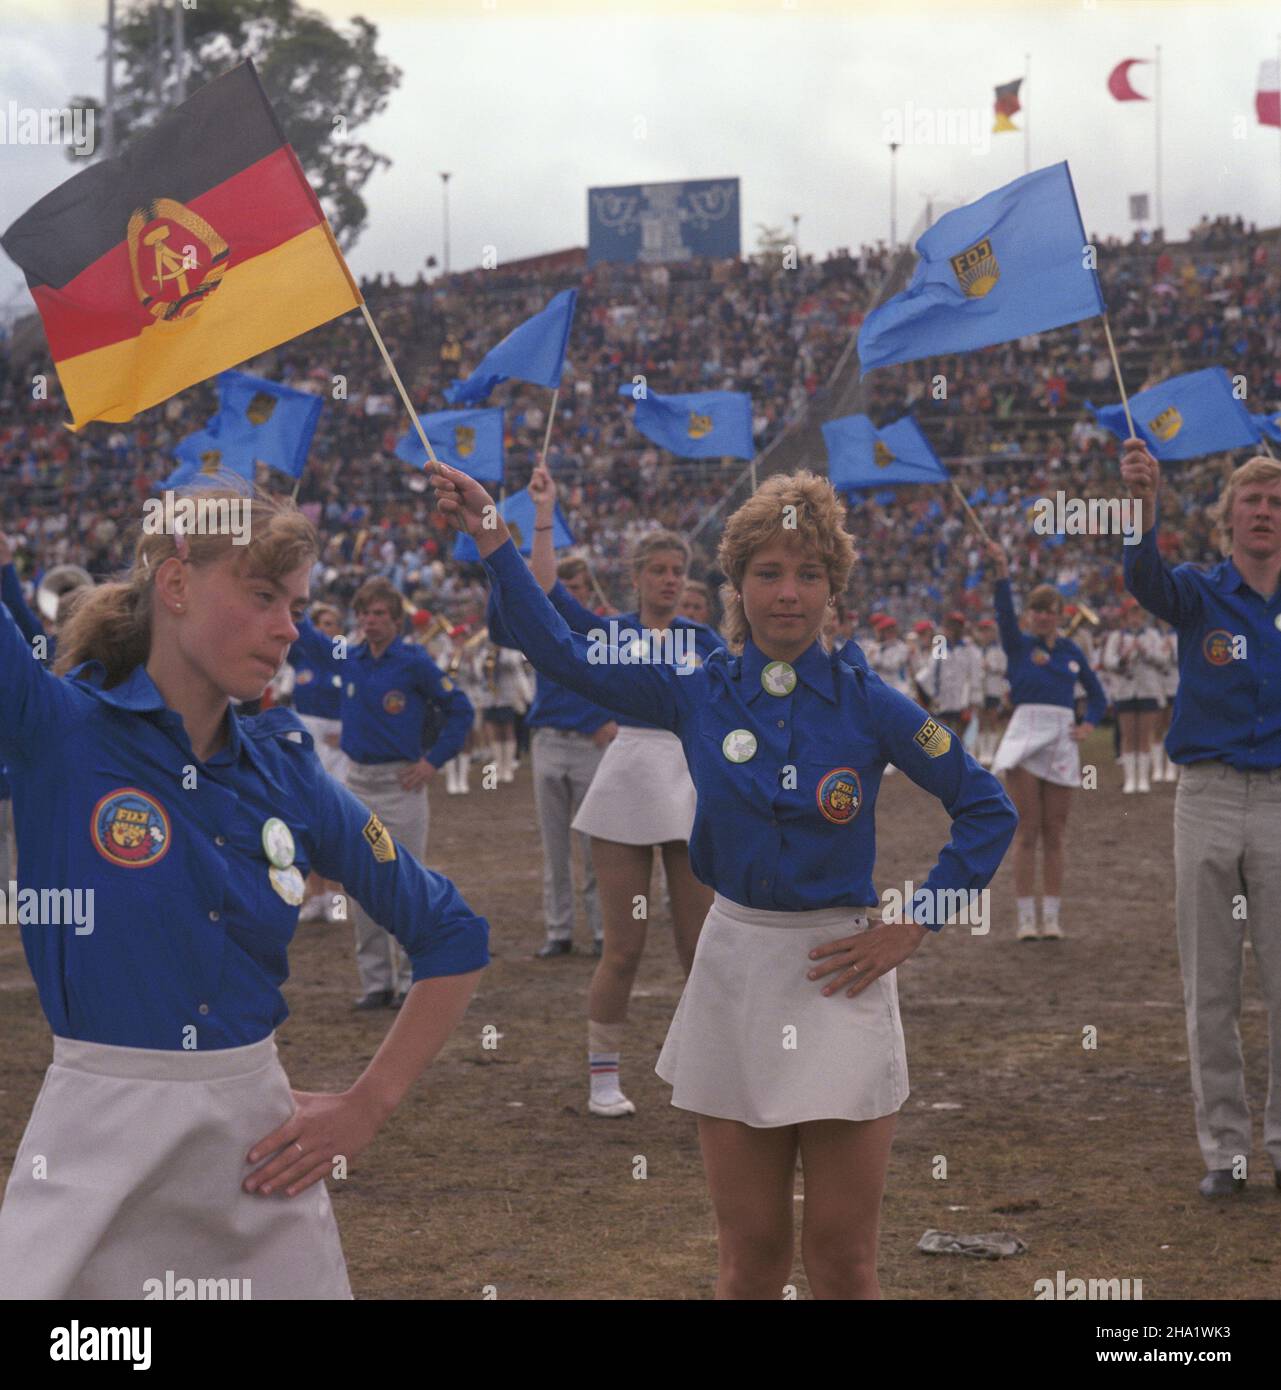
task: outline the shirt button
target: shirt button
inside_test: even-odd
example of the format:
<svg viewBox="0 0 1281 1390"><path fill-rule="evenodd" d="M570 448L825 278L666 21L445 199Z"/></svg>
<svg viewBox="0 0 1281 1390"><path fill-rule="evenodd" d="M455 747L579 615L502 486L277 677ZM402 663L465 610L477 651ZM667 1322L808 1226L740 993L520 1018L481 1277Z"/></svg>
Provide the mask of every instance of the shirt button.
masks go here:
<svg viewBox="0 0 1281 1390"><path fill-rule="evenodd" d="M215 837L215 842L218 846L222 846L226 844L226 837L220 834Z"/></svg>
<svg viewBox="0 0 1281 1390"><path fill-rule="evenodd" d="M785 721L782 719L777 720L779 728L785 728Z"/></svg>
<svg viewBox="0 0 1281 1390"><path fill-rule="evenodd" d="M209 1012L209 1006L205 1003L201 1003L198 1007L198 1012L203 1015L207 1015Z"/></svg>
<svg viewBox="0 0 1281 1390"><path fill-rule="evenodd" d="M210 921L217 922L220 918L220 913L216 910L211 910L208 915Z"/></svg>

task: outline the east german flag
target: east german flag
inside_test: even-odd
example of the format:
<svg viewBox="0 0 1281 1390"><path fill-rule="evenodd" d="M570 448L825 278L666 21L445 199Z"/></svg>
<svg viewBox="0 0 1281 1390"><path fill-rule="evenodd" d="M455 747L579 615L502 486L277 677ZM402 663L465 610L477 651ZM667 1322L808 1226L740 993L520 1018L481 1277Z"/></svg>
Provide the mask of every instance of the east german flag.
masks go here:
<svg viewBox="0 0 1281 1390"><path fill-rule="evenodd" d="M1016 132L1020 129L1013 122L1011 117L1021 109L1019 95L1022 79L1018 79L1012 82L995 87L994 114L993 133Z"/></svg>
<svg viewBox="0 0 1281 1390"><path fill-rule="evenodd" d="M275 117L252 63L246 62L207 85L131 143L123 155L83 170L39 201L7 230L0 243L24 272L41 317L76 430L93 420L123 422L180 391L334 318L362 302L326 217Z"/></svg>

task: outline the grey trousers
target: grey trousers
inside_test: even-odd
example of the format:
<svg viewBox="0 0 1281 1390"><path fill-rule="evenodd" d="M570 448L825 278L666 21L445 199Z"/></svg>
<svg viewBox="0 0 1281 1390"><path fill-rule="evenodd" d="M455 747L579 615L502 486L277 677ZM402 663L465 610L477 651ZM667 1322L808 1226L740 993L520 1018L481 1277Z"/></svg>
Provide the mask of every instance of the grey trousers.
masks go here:
<svg viewBox="0 0 1281 1390"><path fill-rule="evenodd" d="M351 763L346 780L347 788L378 816L394 839L418 859L425 858L429 819L427 789L407 793L400 787L399 777L413 764L403 761L381 764ZM363 995L386 989L398 994L406 992L412 983L412 967L403 949L390 933L373 921L351 897L356 949L356 960Z"/></svg>
<svg viewBox="0 0 1281 1390"><path fill-rule="evenodd" d="M1276 1168L1281 1168L1281 769L1243 774L1216 760L1183 767L1175 799L1176 914L1197 1133L1207 1169L1229 1169L1252 1153L1251 1115L1246 1101L1240 1028L1244 938L1248 930L1268 1012L1269 1080L1264 1112L1264 1147Z"/></svg>
<svg viewBox="0 0 1281 1390"><path fill-rule="evenodd" d="M571 830L571 824L605 752L587 735L543 727L532 731L531 746L534 793L544 857L543 882L543 910L548 940L567 941L572 940L574 919L571 837L578 841L583 865L583 900L588 927L594 940L601 940L603 931L595 876L590 853L590 836Z"/></svg>

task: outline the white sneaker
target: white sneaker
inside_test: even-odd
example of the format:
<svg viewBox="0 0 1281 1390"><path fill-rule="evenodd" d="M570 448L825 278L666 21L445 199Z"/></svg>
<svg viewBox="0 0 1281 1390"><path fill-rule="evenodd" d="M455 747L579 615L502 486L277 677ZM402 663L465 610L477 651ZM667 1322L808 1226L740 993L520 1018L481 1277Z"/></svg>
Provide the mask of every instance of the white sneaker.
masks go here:
<svg viewBox="0 0 1281 1390"><path fill-rule="evenodd" d="M302 923L323 920L328 906L328 897L324 894L319 894L306 900L299 912L298 921Z"/></svg>
<svg viewBox="0 0 1281 1390"><path fill-rule="evenodd" d="M1041 938L1048 940L1062 940L1064 936L1060 924L1056 919L1043 924L1041 930Z"/></svg>
<svg viewBox="0 0 1281 1390"><path fill-rule="evenodd" d="M1016 939L1021 940L1036 940L1040 939L1040 933L1035 920L1020 924L1017 931Z"/></svg>
<svg viewBox="0 0 1281 1390"><path fill-rule="evenodd" d="M635 1105L619 1091L612 1096L601 1100L589 1099L589 1112L594 1115L604 1117L619 1117L635 1113Z"/></svg>

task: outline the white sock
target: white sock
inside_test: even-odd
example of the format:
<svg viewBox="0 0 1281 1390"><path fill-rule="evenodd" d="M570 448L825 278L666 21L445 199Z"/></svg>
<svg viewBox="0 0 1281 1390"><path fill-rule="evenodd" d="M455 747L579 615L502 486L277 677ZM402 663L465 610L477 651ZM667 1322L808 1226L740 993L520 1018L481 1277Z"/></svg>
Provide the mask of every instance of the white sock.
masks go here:
<svg viewBox="0 0 1281 1390"><path fill-rule="evenodd" d="M1162 780L1162 750L1159 743L1153 743L1149 748L1148 752L1151 780L1156 781Z"/></svg>
<svg viewBox="0 0 1281 1390"><path fill-rule="evenodd" d="M1020 897L1016 899L1019 928L1036 925L1036 902L1035 897Z"/></svg>
<svg viewBox="0 0 1281 1390"><path fill-rule="evenodd" d="M1120 762L1125 778L1123 790L1127 792L1133 792L1135 785L1135 761L1136 755L1132 753L1121 753Z"/></svg>
<svg viewBox="0 0 1281 1390"><path fill-rule="evenodd" d="M1140 791L1150 789L1148 761L1148 754L1141 752L1136 755L1137 771L1137 780Z"/></svg>
<svg viewBox="0 0 1281 1390"><path fill-rule="evenodd" d="M469 776L470 754L463 752L458 755L456 760L458 765L458 784L459 792L469 793Z"/></svg>
<svg viewBox="0 0 1281 1390"><path fill-rule="evenodd" d="M622 1095L620 1084L620 1052L599 1053L589 1052L590 1082L591 1099L599 1104L608 1104L616 1102Z"/></svg>
<svg viewBox="0 0 1281 1390"><path fill-rule="evenodd" d="M1043 896L1041 901L1042 911L1042 926L1058 925L1061 899L1059 897Z"/></svg>
<svg viewBox="0 0 1281 1390"><path fill-rule="evenodd" d="M498 755L497 759L499 780L503 782L511 782L514 778L513 762L514 744L504 741L498 744Z"/></svg>

